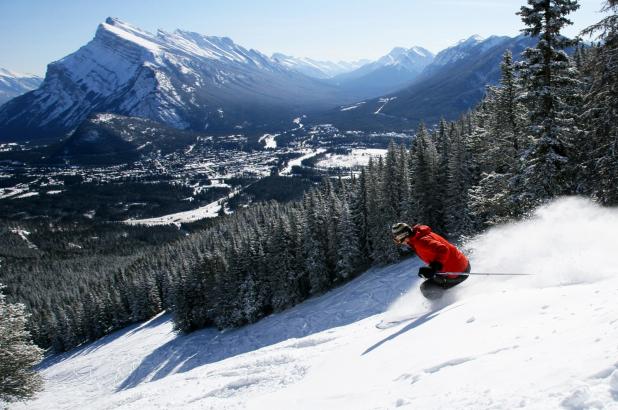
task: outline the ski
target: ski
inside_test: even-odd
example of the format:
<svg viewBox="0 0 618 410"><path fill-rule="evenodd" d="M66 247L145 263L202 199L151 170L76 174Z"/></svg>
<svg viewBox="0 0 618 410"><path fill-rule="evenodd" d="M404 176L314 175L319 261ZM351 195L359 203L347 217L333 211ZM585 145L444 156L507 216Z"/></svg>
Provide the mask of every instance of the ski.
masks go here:
<svg viewBox="0 0 618 410"><path fill-rule="evenodd" d="M385 319L378 323L375 327L382 330L391 328L403 323L414 320L419 316L417 315L413 316L409 316L401 318L396 318L391 320L387 320Z"/></svg>

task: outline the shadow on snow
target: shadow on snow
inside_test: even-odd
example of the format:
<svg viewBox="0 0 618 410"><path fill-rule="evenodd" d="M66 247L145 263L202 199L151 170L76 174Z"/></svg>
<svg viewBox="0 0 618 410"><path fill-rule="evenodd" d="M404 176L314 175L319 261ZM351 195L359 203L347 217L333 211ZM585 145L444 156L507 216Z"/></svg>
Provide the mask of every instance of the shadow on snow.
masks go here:
<svg viewBox="0 0 618 410"><path fill-rule="evenodd" d="M416 272L419 262L414 258L383 268L375 268L348 283L325 294L308 300L299 305L280 313L271 315L254 324L222 332L214 329L203 329L190 334L180 334L173 339L151 352L116 389L120 390L129 389L145 381L161 379L172 373L185 372L197 367L222 360L291 339L304 337L333 328L343 326L386 311L393 302L417 282ZM368 351L387 341L385 340ZM138 328L130 330L135 332Z"/></svg>
<svg viewBox="0 0 618 410"><path fill-rule="evenodd" d="M410 323L398 331L392 334L370 347L361 354L361 356L365 355L376 349L385 343L409 331L418 327L443 313L449 310L456 308L461 305L455 305L453 306L449 306L445 308L439 306L424 314L415 319Z"/></svg>

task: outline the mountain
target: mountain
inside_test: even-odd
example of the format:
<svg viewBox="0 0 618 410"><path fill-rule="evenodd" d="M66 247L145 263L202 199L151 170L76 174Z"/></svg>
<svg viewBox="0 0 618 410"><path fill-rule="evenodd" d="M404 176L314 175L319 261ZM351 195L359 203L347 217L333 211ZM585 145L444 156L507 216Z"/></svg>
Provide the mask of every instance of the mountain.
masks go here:
<svg viewBox="0 0 618 410"><path fill-rule="evenodd" d="M103 112L150 119L177 128L212 132L228 132L240 128L256 128L286 120L305 111L333 106L349 99L333 86L306 76L277 63L258 51L245 49L226 37L211 37L179 30L172 33L159 31L154 35L117 19L109 18L97 28L95 38L77 51L49 65L45 79L40 88L12 100L0 109L0 140L20 140L62 135L76 127L92 113Z"/></svg>
<svg viewBox="0 0 618 410"><path fill-rule="evenodd" d="M332 123L341 129L407 129L414 128L422 121L430 125L436 123L440 118L455 119L464 112L475 106L483 97L487 85L498 83L500 78L500 64L504 53L507 49L512 51L515 60L521 59L521 54L526 48L534 46L537 40L526 36L521 35L513 38L496 36L485 39L473 36L437 54L433 60L415 79L410 85L403 89L380 97L366 100L355 104L342 106L336 109L315 117L311 121Z"/></svg>
<svg viewBox="0 0 618 410"><path fill-rule="evenodd" d="M438 121L442 116L448 119L454 119L462 113L475 106L484 96L487 85L498 83L500 78L500 64L506 50L511 50L514 60L521 60L521 54L526 48L535 46L537 40L523 35L514 38L506 37L491 37L485 40L469 39L436 55L436 65L432 64L417 79L413 85L390 96L394 100L381 111L385 115L404 117L415 122L424 121L430 124Z"/></svg>
<svg viewBox="0 0 618 410"><path fill-rule="evenodd" d="M498 44L509 39L509 36L492 36L484 40L480 35L473 35L468 38L460 41L455 45L443 50L437 54L435 58L427 72L430 72L439 68L466 58L472 55L483 53Z"/></svg>
<svg viewBox="0 0 618 410"><path fill-rule="evenodd" d="M363 59L350 62L342 61L336 62L315 60L308 58L301 58L285 55L281 53L274 53L271 58L277 63L306 75L314 78L323 79L327 79L345 73L352 71L370 62L369 60Z"/></svg>
<svg viewBox="0 0 618 410"><path fill-rule="evenodd" d="M159 152L164 155L168 153L190 145L195 142L199 135L193 132L173 128L148 119L133 117L127 117L106 113L104 114L94 114L86 120L82 122L70 136L53 148L50 161L68 161L85 165L98 164L111 165L135 161L144 155L155 152Z"/></svg>
<svg viewBox="0 0 618 410"><path fill-rule="evenodd" d="M396 91L410 84L434 59L433 53L421 47L416 47L407 48L395 47L390 53L371 63L366 64L359 68L348 73L341 74L333 78L332 82L346 90L353 90L367 98L383 95Z"/></svg>
<svg viewBox="0 0 618 410"><path fill-rule="evenodd" d="M344 286L243 328L226 330L204 329L189 334L175 333L170 315L160 315L63 354L48 356L39 368L46 381L45 389L34 402L12 404L13 409L139 409L143 408L186 409L488 409L616 409L618 400L618 364L616 360L618 279L604 257L614 253L618 229L618 215L615 209L601 208L581 199L567 198L542 208L529 220L498 227L469 242L475 272L528 272L536 275L520 277L471 277L432 304L421 297L415 272L421 263L414 257L395 265L372 269ZM397 321L391 328L377 329L380 322ZM573 225L585 235L572 235Z"/></svg>
<svg viewBox="0 0 618 410"><path fill-rule="evenodd" d="M34 89L38 88L43 80L40 76L17 73L1 68L0 67L0 106L11 99Z"/></svg>

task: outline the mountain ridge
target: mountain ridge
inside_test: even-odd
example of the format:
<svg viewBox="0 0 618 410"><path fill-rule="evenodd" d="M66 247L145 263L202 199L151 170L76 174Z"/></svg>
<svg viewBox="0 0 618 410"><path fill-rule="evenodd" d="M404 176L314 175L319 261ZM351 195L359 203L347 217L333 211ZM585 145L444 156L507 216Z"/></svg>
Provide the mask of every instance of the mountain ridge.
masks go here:
<svg viewBox="0 0 618 410"><path fill-rule="evenodd" d="M335 87L306 76L274 62L267 56L253 49L245 49L226 37L214 37L178 30L170 34L161 30L155 35L117 19L109 18L99 26L93 39L75 52L49 65L45 79L39 89L12 100L0 109L0 140L36 138L43 136L61 136L76 127L92 113L105 112L151 119L176 128L215 132L228 132L236 128L258 128L264 124L286 120L305 111L353 100L343 94Z"/></svg>
<svg viewBox="0 0 618 410"><path fill-rule="evenodd" d="M453 120L479 102L485 94L486 85L496 84L500 77L500 63L504 53L507 49L512 51L515 60L519 59L523 50L534 45L537 40L523 35L512 38L505 36L493 36L483 40L476 36L470 37L440 52L433 61L415 79L411 84L404 88L377 98L365 99L363 104L357 104L353 106L343 106L316 116L312 121L318 123L324 122L331 123L342 129L379 130L393 129L398 130L414 130L421 121L431 126L442 118Z"/></svg>
<svg viewBox="0 0 618 410"><path fill-rule="evenodd" d="M395 47L387 54L375 61L364 65L353 71L333 77L330 81L346 90L353 90L362 94L363 98L371 98L385 95L398 90L413 82L434 59L434 55L428 50L418 46L414 46L409 48Z"/></svg>

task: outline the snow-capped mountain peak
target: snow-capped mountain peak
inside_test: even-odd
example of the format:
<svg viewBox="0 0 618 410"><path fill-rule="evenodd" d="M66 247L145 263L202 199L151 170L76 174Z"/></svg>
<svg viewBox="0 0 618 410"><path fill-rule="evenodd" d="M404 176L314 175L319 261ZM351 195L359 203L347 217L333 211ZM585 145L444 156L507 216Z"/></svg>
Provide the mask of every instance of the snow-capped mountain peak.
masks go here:
<svg viewBox="0 0 618 410"><path fill-rule="evenodd" d="M399 66L405 69L416 71L423 68L433 60L434 56L430 51L418 46L415 46L408 49L401 47L395 47L386 55L377 60L377 65L382 66Z"/></svg>
<svg viewBox="0 0 618 410"><path fill-rule="evenodd" d="M141 29L124 22L116 18L109 17L99 26L99 30L105 30L110 32L122 39L140 46L154 53L157 53L161 51L161 46L153 35Z"/></svg>
<svg viewBox="0 0 618 410"><path fill-rule="evenodd" d="M467 44L476 44L481 42L485 39L483 37L477 34L474 34L467 38L459 40L456 45Z"/></svg>
<svg viewBox="0 0 618 410"><path fill-rule="evenodd" d="M0 78L12 78L16 79L23 78L32 78L39 77L35 75L31 74L21 73L16 72L0 67Z"/></svg>
<svg viewBox="0 0 618 410"><path fill-rule="evenodd" d="M42 81L41 77L31 74L19 73L0 67L0 105L4 104L7 101L34 89L38 88Z"/></svg>
<svg viewBox="0 0 618 410"><path fill-rule="evenodd" d="M333 77L337 75L346 73L354 70L369 62L368 60L360 60L347 62L345 61L337 61L339 62L317 60L305 57L295 57L279 53L275 53L270 57L273 61L290 69L295 70L311 77L323 79Z"/></svg>
<svg viewBox="0 0 618 410"><path fill-rule="evenodd" d="M429 56L433 56L433 53L432 53L428 50L422 47L416 46L414 46L410 48L410 50L423 57Z"/></svg>
<svg viewBox="0 0 618 410"><path fill-rule="evenodd" d="M60 136L73 129L92 113L103 112L150 119L174 127L199 131L217 129L233 129L237 126L250 126L258 121L266 122L256 114L261 111L270 116L276 113L283 119L316 105L337 104L341 98L331 87L301 75L255 50L242 47L229 38L209 36L181 30L170 33L161 30L153 34L116 18L107 18L98 28L93 40L75 52L49 65L46 77L40 89L31 95L19 98L0 109L0 138L16 133L37 136ZM222 108L227 114L223 119L218 112ZM241 108L249 103L250 109Z"/></svg>
<svg viewBox="0 0 618 410"><path fill-rule="evenodd" d="M479 54L488 50L501 42L510 39L506 36L492 36L486 39L478 35L473 35L465 39L461 40L455 45L443 50L436 55L432 65L437 66L443 66L474 54Z"/></svg>

